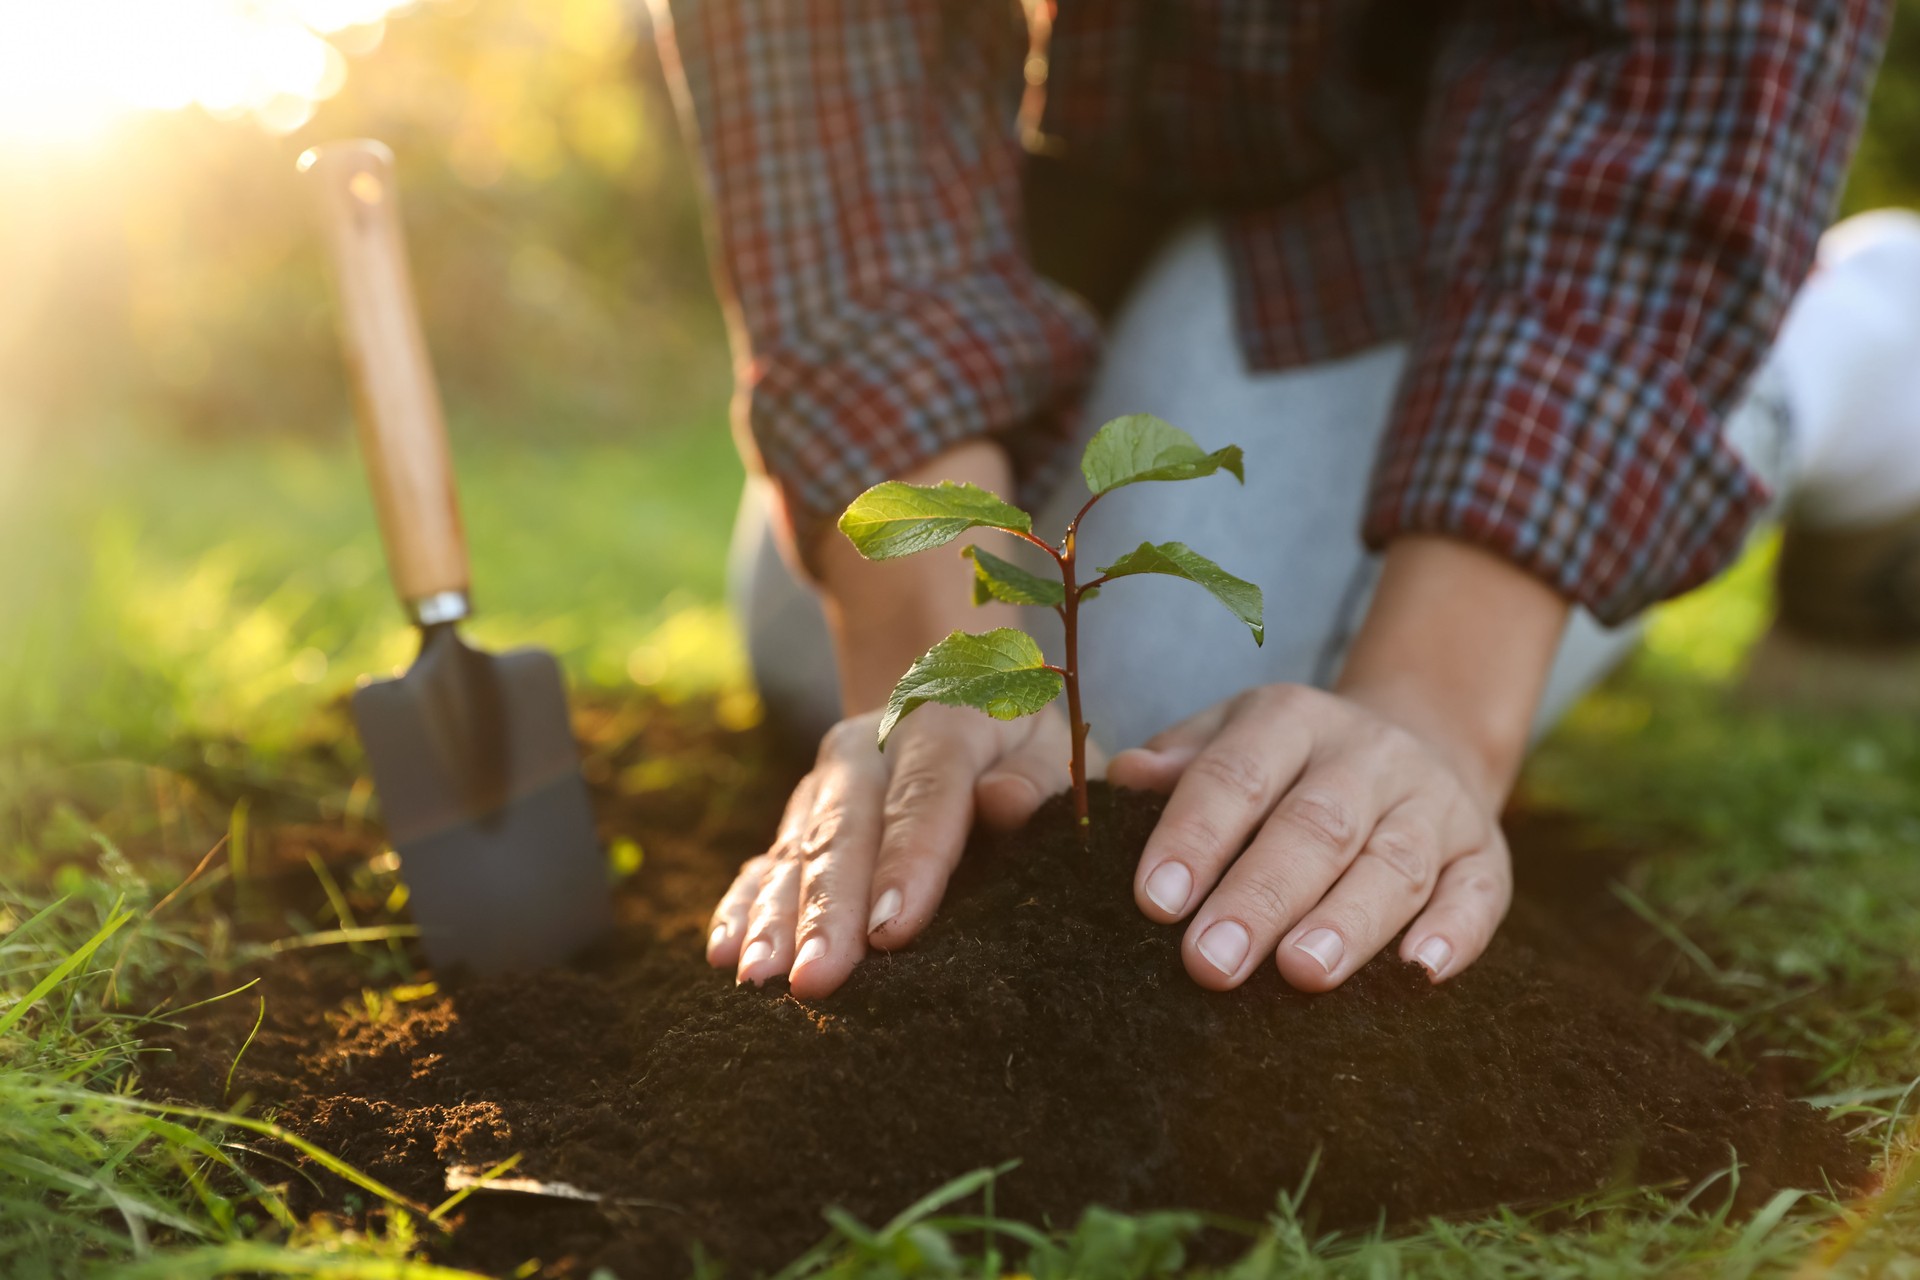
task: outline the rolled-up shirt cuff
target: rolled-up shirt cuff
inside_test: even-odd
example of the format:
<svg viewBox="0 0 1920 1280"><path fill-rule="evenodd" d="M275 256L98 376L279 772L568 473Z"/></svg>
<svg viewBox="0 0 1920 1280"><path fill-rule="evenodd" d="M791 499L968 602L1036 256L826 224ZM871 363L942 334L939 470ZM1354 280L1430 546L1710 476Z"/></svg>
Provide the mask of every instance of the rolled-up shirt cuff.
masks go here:
<svg viewBox="0 0 1920 1280"><path fill-rule="evenodd" d="M795 539L806 557L854 497L875 483L897 477L966 441L986 437L1003 439L1022 482L1031 478L1067 440L1071 407L1090 376L1100 340L1096 319L1079 299L1015 263L917 287L900 287L806 326L754 360L743 378L745 418L762 466L778 487Z"/></svg>
<svg viewBox="0 0 1920 1280"><path fill-rule="evenodd" d="M1418 335L1372 485L1362 536L1375 550L1408 533L1447 536L1480 545L1511 561L1610 625L1705 581L1733 559L1770 494L1723 437L1724 406L1706 404L1683 368L1657 345L1607 317L1554 310L1511 295L1459 308Z"/></svg>

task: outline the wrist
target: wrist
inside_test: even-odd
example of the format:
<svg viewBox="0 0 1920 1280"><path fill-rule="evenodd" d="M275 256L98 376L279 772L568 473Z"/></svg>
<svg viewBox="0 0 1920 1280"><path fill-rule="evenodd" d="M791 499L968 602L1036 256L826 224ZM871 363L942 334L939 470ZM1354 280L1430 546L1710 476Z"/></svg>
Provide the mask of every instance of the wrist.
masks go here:
<svg viewBox="0 0 1920 1280"><path fill-rule="evenodd" d="M1529 746L1533 719L1566 622L1570 604L1548 586L1492 553L1469 544L1436 537L1416 536L1396 540L1386 553L1380 582L1334 689L1338 693L1416 734L1437 749L1492 810L1502 806Z"/></svg>
<svg viewBox="0 0 1920 1280"><path fill-rule="evenodd" d="M928 647L954 630L978 631L1017 624L1016 610L1004 604L971 605L973 566L958 553L976 538L962 538L947 553L908 560L870 561L862 557L835 527L823 532L811 549L838 665L844 711L851 716L883 705L896 680ZM957 447L898 477L914 485L960 480L1006 496L1012 490L1012 469L1002 448L981 439Z"/></svg>

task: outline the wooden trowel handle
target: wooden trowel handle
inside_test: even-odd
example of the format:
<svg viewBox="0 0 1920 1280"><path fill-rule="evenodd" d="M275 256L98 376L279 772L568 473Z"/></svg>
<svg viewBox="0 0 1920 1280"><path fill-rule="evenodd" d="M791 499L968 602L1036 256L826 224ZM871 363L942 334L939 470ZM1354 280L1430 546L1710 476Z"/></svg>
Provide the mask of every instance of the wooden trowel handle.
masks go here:
<svg viewBox="0 0 1920 1280"><path fill-rule="evenodd" d="M469 568L442 411L412 291L399 214L392 152L378 141L356 140L324 145L305 152L298 165L316 193L333 268L341 335L357 408L358 432L394 584L415 621L424 624L457 620L468 612Z"/></svg>

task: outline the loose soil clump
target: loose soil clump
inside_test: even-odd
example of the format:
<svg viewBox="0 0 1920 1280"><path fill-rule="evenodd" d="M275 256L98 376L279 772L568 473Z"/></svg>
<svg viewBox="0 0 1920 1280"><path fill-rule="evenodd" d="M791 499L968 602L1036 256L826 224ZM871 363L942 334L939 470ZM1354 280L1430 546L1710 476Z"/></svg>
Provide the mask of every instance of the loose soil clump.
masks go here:
<svg viewBox="0 0 1920 1280"><path fill-rule="evenodd" d="M522 1153L514 1174L568 1183L614 1201L599 1206L489 1193L467 1200L444 1260L500 1272L536 1256L560 1272L605 1266L626 1277L683 1274L696 1244L742 1273L778 1266L823 1235L820 1207L834 1203L873 1223L967 1170L1019 1160L995 1189L997 1213L1065 1226L1091 1203L1126 1210L1192 1208L1257 1221L1315 1165L1307 1203L1321 1226L1354 1228L1571 1197L1622 1182L1692 1182L1741 1157L1740 1200L1756 1205L1781 1187L1859 1186L1866 1160L1823 1116L1703 1059L1573 927L1593 897L1561 891L1525 896L1481 962L1440 988L1388 953L1330 996L1298 994L1268 965L1235 994L1206 994L1183 975L1179 930L1148 922L1131 902L1131 869L1162 804L1158 797L1096 788L1092 847L1082 848L1062 796L1022 834L977 840L938 920L910 950L869 959L832 999L804 1005L779 986L739 988L700 957L706 913L737 862L768 834L764 804L730 816L684 803L668 827L638 822L647 860L625 896L626 922L613 940L573 970L444 984L439 994L369 1012L348 966L282 957L266 974L267 1020L235 1079L291 1128L422 1201L441 1198L448 1165L482 1166ZM214 1101L255 1009L212 1005L148 1075L148 1091ZM306 1208L337 1207L340 1187L316 1177ZM607 809L610 827L635 831L633 810Z"/></svg>

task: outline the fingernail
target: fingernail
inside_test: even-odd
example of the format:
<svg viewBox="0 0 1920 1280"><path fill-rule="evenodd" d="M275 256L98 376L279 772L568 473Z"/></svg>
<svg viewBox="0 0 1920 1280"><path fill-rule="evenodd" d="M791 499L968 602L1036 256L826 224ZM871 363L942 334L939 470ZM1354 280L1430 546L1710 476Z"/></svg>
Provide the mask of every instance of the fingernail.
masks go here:
<svg viewBox="0 0 1920 1280"><path fill-rule="evenodd" d="M1222 920L1210 926L1200 937L1198 949L1205 958L1224 974L1230 976L1236 972L1244 960L1250 944L1250 937L1244 926L1232 920Z"/></svg>
<svg viewBox="0 0 1920 1280"><path fill-rule="evenodd" d="M1317 961L1328 974L1332 974L1338 965L1344 952L1344 943L1339 934L1327 927L1313 930L1300 938L1294 944L1295 948L1307 954Z"/></svg>
<svg viewBox="0 0 1920 1280"><path fill-rule="evenodd" d="M1452 957L1452 948L1445 939L1436 935L1427 939L1416 949L1415 957L1418 962L1428 969L1431 975L1437 978L1443 975Z"/></svg>
<svg viewBox="0 0 1920 1280"><path fill-rule="evenodd" d="M709 935L707 943L707 951L709 955L716 951L726 940L728 936L728 930L726 925L720 924L714 926Z"/></svg>
<svg viewBox="0 0 1920 1280"><path fill-rule="evenodd" d="M880 897L875 904L870 916L869 933L877 931L893 920L900 911L903 900L901 892L897 889L888 889Z"/></svg>
<svg viewBox="0 0 1920 1280"><path fill-rule="evenodd" d="M796 970L822 958L826 954L828 947L824 937L817 935L807 939L799 949L795 965Z"/></svg>
<svg viewBox="0 0 1920 1280"><path fill-rule="evenodd" d="M773 953L773 944L765 939L757 939L747 944L740 957L737 982L748 980L750 976L748 971L769 958Z"/></svg>
<svg viewBox="0 0 1920 1280"><path fill-rule="evenodd" d="M1146 894L1151 901L1162 910L1170 914L1179 914L1185 905L1192 888L1192 876L1182 862L1172 860L1163 863L1150 874L1145 883Z"/></svg>

